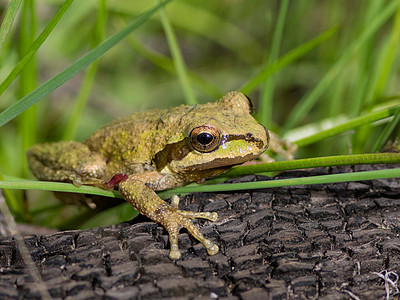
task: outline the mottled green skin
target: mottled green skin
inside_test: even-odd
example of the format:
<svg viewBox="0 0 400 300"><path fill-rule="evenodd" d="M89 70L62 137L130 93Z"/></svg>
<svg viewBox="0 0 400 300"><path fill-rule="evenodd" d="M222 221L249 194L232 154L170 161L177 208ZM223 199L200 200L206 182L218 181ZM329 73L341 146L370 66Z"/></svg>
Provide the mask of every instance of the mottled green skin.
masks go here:
<svg viewBox="0 0 400 300"><path fill-rule="evenodd" d="M185 227L204 245L211 256L218 252L218 247L205 238L191 222L191 218L205 218L216 221L217 214L184 212L177 209L177 202L170 206L155 194L153 190L162 190L219 175L234 165L256 158L268 148L269 136L264 127L256 122L250 113L251 108L248 99L240 92L231 92L216 102L193 106L181 106L173 108L136 113L130 116L119 119L101 128L83 142L65 141L36 145L28 150L28 159L30 167L35 176L42 180L72 182L76 184L87 184L105 188L107 183L113 175L123 173L128 175L128 179L120 183L118 187L125 199L141 213L162 224L169 231L171 247L170 258L175 259L180 257L177 241L179 229ZM219 132L221 142L217 148L209 152L200 152L194 149L189 137L190 132L197 126L211 126Z"/></svg>

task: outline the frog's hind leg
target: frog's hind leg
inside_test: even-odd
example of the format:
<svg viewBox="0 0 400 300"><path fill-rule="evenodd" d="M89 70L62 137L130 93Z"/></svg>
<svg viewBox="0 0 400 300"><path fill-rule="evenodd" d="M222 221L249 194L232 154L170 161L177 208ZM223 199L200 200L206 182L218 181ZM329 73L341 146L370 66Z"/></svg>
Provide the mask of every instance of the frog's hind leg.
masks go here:
<svg viewBox="0 0 400 300"><path fill-rule="evenodd" d="M84 184L89 185L103 187L103 183L101 177L103 175L106 164L105 158L99 153L93 152L84 144L72 141L63 141L59 142L40 144L35 145L28 150L27 155L30 168L32 172L39 180L50 181L65 182L72 183L77 186ZM88 206L93 209L97 207L97 203L102 204L102 202L97 201L95 196L90 196L82 194L66 193L57 192L55 194L62 202Z"/></svg>
<svg viewBox="0 0 400 300"><path fill-rule="evenodd" d="M129 179L120 183L118 188L128 202L141 213L164 226L169 233L170 249L169 257L172 259L179 259L181 255L178 246L178 236L181 228L185 228L198 240L204 245L209 255L213 255L219 252L218 246L214 244L209 240L205 238L192 222L191 219L196 218L204 218L214 221L218 218L216 213L202 212L198 213L179 210L177 208L179 200L173 199L171 205L169 205L156 195L154 191L143 183L130 177Z"/></svg>
<svg viewBox="0 0 400 300"><path fill-rule="evenodd" d="M72 141L61 141L52 143L38 144L28 149L27 154L29 166L33 174L40 180L53 181L71 182L77 185L86 184L93 185L102 184L100 179L103 174L106 167L106 162L104 157L99 153L93 152L85 145L81 143Z"/></svg>

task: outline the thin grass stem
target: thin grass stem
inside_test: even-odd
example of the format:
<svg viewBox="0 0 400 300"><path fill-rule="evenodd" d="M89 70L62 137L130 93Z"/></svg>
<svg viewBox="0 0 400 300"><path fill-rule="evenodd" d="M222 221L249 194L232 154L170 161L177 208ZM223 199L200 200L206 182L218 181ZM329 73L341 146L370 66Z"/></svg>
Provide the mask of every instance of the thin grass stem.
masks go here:
<svg viewBox="0 0 400 300"><path fill-rule="evenodd" d="M299 124L303 120L310 110L321 97L321 96L334 81L340 73L346 68L349 61L353 56L369 39L393 14L396 10L400 2L398 1L393 1L383 8L383 9L363 31L356 40L355 39L343 53L342 55L324 76L315 88L303 97L294 107L288 117L282 132L285 132Z"/></svg>
<svg viewBox="0 0 400 300"><path fill-rule="evenodd" d="M136 18L122 30L118 32L83 56L74 63L44 83L29 94L21 99L16 103L0 113L0 127L5 124L49 94L61 85L70 79L97 59L119 42L135 29L144 23L160 9L160 8L172 0L167 0L142 14Z"/></svg>
<svg viewBox="0 0 400 300"><path fill-rule="evenodd" d="M4 81L0 85L0 96L21 72L24 68L27 63L31 60L34 55L45 41L50 34L54 28L58 23L71 4L72 4L73 0L66 0L57 12L49 23L38 37L32 44L29 49L25 54L19 61Z"/></svg>
<svg viewBox="0 0 400 300"><path fill-rule="evenodd" d="M3 21L0 28L0 53L2 52L3 46L10 30L13 22L15 19L21 3L22 3L22 0L11 0L10 4L3 19Z"/></svg>
<svg viewBox="0 0 400 300"><path fill-rule="evenodd" d="M338 26L334 26L316 37L308 42L301 45L290 51L275 62L271 65L267 66L260 71L251 79L243 85L243 87L239 90L245 94L249 94L253 89L272 75L281 69L293 62L297 59L303 56L309 52L313 49L320 45L338 31Z"/></svg>
<svg viewBox="0 0 400 300"><path fill-rule="evenodd" d="M79 122L82 117L85 108L91 92L94 82L95 77L98 69L98 65L99 61L97 60L91 64L86 71L83 79L81 87L78 94L68 122L65 129L62 139L65 140L73 140L79 127ZM99 5L96 24L94 30L95 32L93 40L93 47L97 46L101 41L104 38L107 20L107 9L106 0L99 1Z"/></svg>
<svg viewBox="0 0 400 300"><path fill-rule="evenodd" d="M272 75L265 82L264 86L262 90L261 98L260 117L260 123L267 127L267 128L271 128L273 111L273 97L275 81ZM274 63L277 59L279 55L280 46L282 39L284 26L288 8L289 2L288 0L281 1L277 22L275 29L270 53L266 63L267 67L268 66Z"/></svg>
<svg viewBox="0 0 400 300"><path fill-rule="evenodd" d="M161 8L160 11L161 22L168 42L169 48L171 52L172 58L183 92L185 98L186 104L190 105L194 105L198 103L198 102L191 86L187 73L187 69L181 52L173 29L170 23L164 8ZM160 4L160 0L156 1Z"/></svg>

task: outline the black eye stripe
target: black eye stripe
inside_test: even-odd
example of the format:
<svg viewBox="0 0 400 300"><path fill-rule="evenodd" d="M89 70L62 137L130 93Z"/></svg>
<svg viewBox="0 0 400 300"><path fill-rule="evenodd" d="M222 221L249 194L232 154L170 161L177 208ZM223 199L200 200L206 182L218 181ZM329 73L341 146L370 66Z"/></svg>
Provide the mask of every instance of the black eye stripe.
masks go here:
<svg viewBox="0 0 400 300"><path fill-rule="evenodd" d="M239 135L225 135L222 137L223 143L235 140L244 140L249 142L253 142L256 143L261 149L264 145L264 142L260 139L255 138L253 134L251 133L245 133L247 134Z"/></svg>

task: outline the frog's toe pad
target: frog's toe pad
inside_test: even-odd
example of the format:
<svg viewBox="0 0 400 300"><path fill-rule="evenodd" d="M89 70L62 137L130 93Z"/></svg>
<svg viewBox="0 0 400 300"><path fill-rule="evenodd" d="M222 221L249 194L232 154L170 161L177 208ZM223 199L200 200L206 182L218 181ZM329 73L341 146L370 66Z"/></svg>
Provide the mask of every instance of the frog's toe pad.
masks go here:
<svg viewBox="0 0 400 300"><path fill-rule="evenodd" d="M217 254L219 251L219 247L215 244L213 244L210 240L206 239L203 244L204 245L206 249L208 254L212 256L213 255Z"/></svg>
<svg viewBox="0 0 400 300"><path fill-rule="evenodd" d="M170 249L169 258L173 260L176 260L181 258L181 253L178 246L178 242L176 238L175 240L170 234L170 244L171 242ZM207 253L212 256L213 255L217 254L219 252L219 248L218 246L202 236L200 238L200 242L203 244L206 249ZM199 238L199 235L194 237Z"/></svg>
<svg viewBox="0 0 400 300"><path fill-rule="evenodd" d="M177 244L171 244L169 256L170 259L175 260L180 259L181 255L181 253L179 249Z"/></svg>

